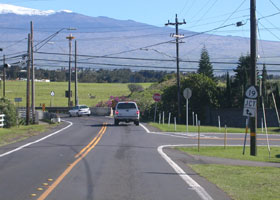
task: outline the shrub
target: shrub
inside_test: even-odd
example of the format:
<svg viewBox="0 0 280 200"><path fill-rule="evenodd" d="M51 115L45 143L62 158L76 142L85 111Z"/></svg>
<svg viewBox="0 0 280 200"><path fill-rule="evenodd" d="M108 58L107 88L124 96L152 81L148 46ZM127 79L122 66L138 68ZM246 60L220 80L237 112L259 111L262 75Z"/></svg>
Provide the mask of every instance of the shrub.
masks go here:
<svg viewBox="0 0 280 200"><path fill-rule="evenodd" d="M12 102L10 100L3 98L1 98L0 101L0 113L5 114L5 119L4 126L5 128L9 128L16 125L16 109Z"/></svg>

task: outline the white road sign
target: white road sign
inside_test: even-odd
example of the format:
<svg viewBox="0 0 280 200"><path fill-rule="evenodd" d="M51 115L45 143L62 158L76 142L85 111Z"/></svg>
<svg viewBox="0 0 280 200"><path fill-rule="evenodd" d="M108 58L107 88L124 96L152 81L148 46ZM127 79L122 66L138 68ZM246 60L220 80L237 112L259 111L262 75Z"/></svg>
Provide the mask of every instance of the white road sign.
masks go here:
<svg viewBox="0 0 280 200"><path fill-rule="evenodd" d="M256 87L254 86L250 86L246 91L245 95L247 96L245 97L252 98L253 98L253 99L258 97L258 93Z"/></svg>
<svg viewBox="0 0 280 200"><path fill-rule="evenodd" d="M255 117L256 109L254 108L244 108L243 111L243 116L251 117Z"/></svg>
<svg viewBox="0 0 280 200"><path fill-rule="evenodd" d="M192 90L189 88L185 88L183 92L183 96L187 99L189 99L192 95Z"/></svg>
<svg viewBox="0 0 280 200"><path fill-rule="evenodd" d="M245 98L244 103L244 108L252 108L256 109L257 105L257 101L258 100L254 99Z"/></svg>
<svg viewBox="0 0 280 200"><path fill-rule="evenodd" d="M255 117L256 110L257 106L257 101L258 100L254 99L245 98L244 103L243 116L251 117Z"/></svg>

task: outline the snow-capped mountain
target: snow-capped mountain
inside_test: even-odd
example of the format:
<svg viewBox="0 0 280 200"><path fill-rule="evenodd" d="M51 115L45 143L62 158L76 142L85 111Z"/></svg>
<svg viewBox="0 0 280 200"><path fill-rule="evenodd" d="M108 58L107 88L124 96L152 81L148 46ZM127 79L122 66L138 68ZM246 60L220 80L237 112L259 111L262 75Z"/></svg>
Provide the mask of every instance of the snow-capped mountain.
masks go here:
<svg viewBox="0 0 280 200"><path fill-rule="evenodd" d="M57 11L51 10L45 11L4 4L0 4L0 46L3 50L2 53L16 55L15 52L26 52L27 48L27 37L30 32L30 21L33 21L35 46L50 36L56 35L50 42L45 44L40 50L45 52L68 53L68 41L65 37L72 33L78 43L78 50L79 54L88 55L115 55L129 57L169 59L175 56L175 45L166 41L172 40L169 33L174 33L174 28L158 27L130 20L119 20L107 17L92 17L69 11ZM184 43L180 44L180 58L183 60L199 60L201 49L205 46L209 52L210 58L215 58L225 62L232 61L237 62L240 56L248 54L250 45L249 38L230 36L224 36L205 34L199 34L190 31L180 30L180 33L185 35ZM259 62L263 62L264 53L272 58L264 58L267 63L279 63L278 53L280 48L280 42L268 41L262 41ZM128 65L154 65L171 66L175 68L175 62L167 63L154 63L141 61L123 60L111 60L105 59L104 62L116 64L118 62L122 62ZM197 63L183 63L182 61L181 66L186 68L197 67ZM151 48L142 48L153 44L162 44ZM37 60L37 65L40 66L46 66L46 62L42 65ZM77 29L75 30L66 30L70 27ZM54 59L50 54L47 58ZM217 67L223 68L223 65L218 65ZM129 51L133 49L139 49L136 51ZM66 59L60 57L56 59ZM40 57L37 53L36 58ZM166 21L163 19L162 24ZM95 62L100 62L100 59Z"/></svg>
<svg viewBox="0 0 280 200"><path fill-rule="evenodd" d="M18 6L11 5L7 4L0 4L0 14L10 14L25 15L38 15L45 16L57 13L58 12L65 12L70 13L73 11L65 10L59 11L49 10L43 11L35 9L22 7Z"/></svg>

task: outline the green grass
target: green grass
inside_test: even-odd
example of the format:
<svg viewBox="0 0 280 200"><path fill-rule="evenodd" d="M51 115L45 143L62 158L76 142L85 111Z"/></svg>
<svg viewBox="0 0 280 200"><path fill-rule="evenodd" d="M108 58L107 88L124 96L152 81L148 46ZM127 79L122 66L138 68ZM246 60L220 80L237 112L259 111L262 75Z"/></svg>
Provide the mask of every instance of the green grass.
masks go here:
<svg viewBox="0 0 280 200"><path fill-rule="evenodd" d="M269 159L269 157L268 150L266 146L258 146L257 149L257 156L250 156L250 151L249 147L246 147L244 156L242 153L243 151L243 147L237 146L227 146L225 150L223 146L213 147L207 147L203 146L205 147L200 147L200 151L198 153L198 148L196 147L177 147L176 149L195 155L200 155L214 157L228 158L232 159L245 160L255 161L270 162L275 162L280 163L280 147L274 147L276 146L271 147L271 154Z"/></svg>
<svg viewBox="0 0 280 200"><path fill-rule="evenodd" d="M174 124L170 124L170 126L167 125L169 124L160 124L151 122L151 123L148 124L159 129L162 131L167 132L186 132L186 125L176 125L176 131ZM225 129L223 126L219 131L219 128L214 126L200 126L200 132L220 133L225 133ZM227 133L245 133L245 128L239 128L227 127ZM268 134L279 134L280 132L280 128L278 127L268 127ZM195 126L189 125L188 127L188 131L191 132L198 132L198 128ZM265 134L266 133L261 131L263 130L261 128L257 128L257 133L261 133ZM250 132L250 130L247 131Z"/></svg>
<svg viewBox="0 0 280 200"><path fill-rule="evenodd" d="M52 127L56 126L56 124L50 124L52 125L47 124L43 124L41 125L35 125L23 126L8 128L0 128L0 146L4 146L5 145L23 140L29 137L34 136L46 131L47 130Z"/></svg>
<svg viewBox="0 0 280 200"><path fill-rule="evenodd" d="M279 168L267 167L258 167L238 166L218 165L210 164L205 165L190 165L194 170L202 176L207 178L207 179L215 184L236 200L262 200L266 199L273 200L280 199L279 190L280 192L280 186L279 182L280 178Z"/></svg>
<svg viewBox="0 0 280 200"><path fill-rule="evenodd" d="M103 101L107 101L110 96L126 96L130 94L130 92L127 86L130 83L78 83L78 95L80 104L85 104L91 107L95 106L98 102ZM65 91L68 90L68 82L52 82L48 83L40 82L35 82L35 99L36 107L44 104L49 107L52 101L52 106L67 106L68 102L68 98L65 97ZM6 97L13 101L15 97L21 97L23 101L19 103L19 106L26 106L26 81L6 81ZM72 95L72 99L74 102L74 83L71 84ZM148 87L153 83L141 83L144 89ZM55 91L55 96L53 97L50 96L51 91ZM88 94L96 97L94 99L90 98ZM2 95L2 86L0 92Z"/></svg>

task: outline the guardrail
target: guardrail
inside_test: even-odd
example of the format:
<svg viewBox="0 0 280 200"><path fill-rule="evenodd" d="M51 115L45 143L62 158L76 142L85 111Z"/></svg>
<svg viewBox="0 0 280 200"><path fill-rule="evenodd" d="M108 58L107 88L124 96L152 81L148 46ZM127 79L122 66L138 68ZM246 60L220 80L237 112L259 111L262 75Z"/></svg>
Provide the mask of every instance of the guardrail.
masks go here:
<svg viewBox="0 0 280 200"><path fill-rule="evenodd" d="M5 114L0 114L0 127L3 128L5 119L4 120Z"/></svg>

